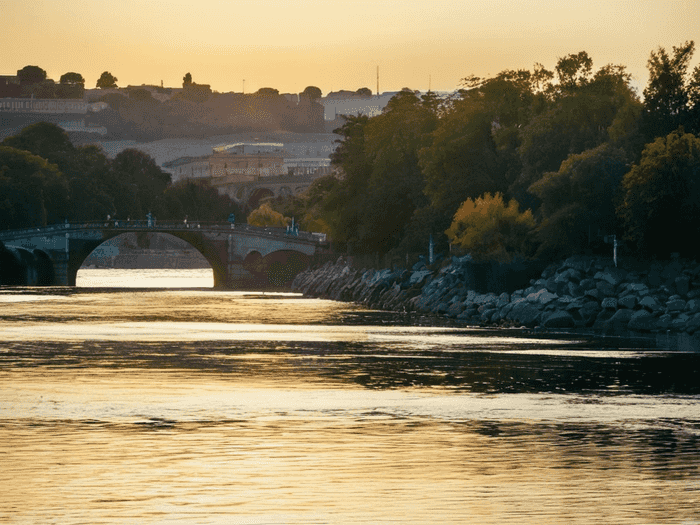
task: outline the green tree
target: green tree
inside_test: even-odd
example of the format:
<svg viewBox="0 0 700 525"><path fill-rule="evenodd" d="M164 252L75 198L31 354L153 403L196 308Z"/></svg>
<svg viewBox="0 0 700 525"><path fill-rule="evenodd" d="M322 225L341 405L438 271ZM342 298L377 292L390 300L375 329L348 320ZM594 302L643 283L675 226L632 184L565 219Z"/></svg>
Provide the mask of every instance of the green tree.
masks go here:
<svg viewBox="0 0 700 525"><path fill-rule="evenodd" d="M116 88L118 79L109 72L105 70L101 75L99 79L97 80L96 87L101 89Z"/></svg>
<svg viewBox="0 0 700 525"><path fill-rule="evenodd" d="M430 103L410 91L403 91L394 96L381 114L369 120L365 130L365 152L372 164L358 230L360 243L366 247L384 253L401 246L402 251L416 251L429 240L405 236L416 210L428 205L428 200L424 193L425 181L418 160L418 152L429 143L430 135L436 128L438 119Z"/></svg>
<svg viewBox="0 0 700 525"><path fill-rule="evenodd" d="M319 87L313 86L307 86L301 94L305 96L308 96L312 101L318 99L322 97L322 92Z"/></svg>
<svg viewBox="0 0 700 525"><path fill-rule="evenodd" d="M648 140L666 135L682 125L690 132L700 133L700 65L696 67L692 73L688 69L695 50L694 41L689 41L678 47L674 46L672 57L661 47L652 52L647 65L649 72L649 81L644 93L643 129Z"/></svg>
<svg viewBox="0 0 700 525"><path fill-rule="evenodd" d="M128 217L143 217L147 213L154 210L157 200L163 193L170 182L170 174L163 172L150 156L138 150L129 148L117 154L112 162L112 174L115 182L121 186L127 198L119 202L115 202L117 209L117 216L121 218Z"/></svg>
<svg viewBox="0 0 700 525"><path fill-rule="evenodd" d="M46 71L38 66L29 65L17 71L17 76L19 80L21 85L26 85L37 84L43 82L47 77Z"/></svg>
<svg viewBox="0 0 700 525"><path fill-rule="evenodd" d="M60 77L60 84L78 84L84 86L85 81L81 74L73 72L67 72Z"/></svg>
<svg viewBox="0 0 700 525"><path fill-rule="evenodd" d="M355 93L360 96L365 97L370 97L372 96L372 92L369 88L365 87L361 88L359 88Z"/></svg>
<svg viewBox="0 0 700 525"><path fill-rule="evenodd" d="M68 189L66 181L55 165L49 163L44 159L27 151L0 145L0 223L6 228L16 228L41 226L62 221L67 211Z"/></svg>
<svg viewBox="0 0 700 525"><path fill-rule="evenodd" d="M532 116L519 132L520 143L518 150L522 166L521 173L509 189L509 193L520 201L534 208L537 204L527 193L527 189L547 172L556 172L568 157L595 148L611 139L609 130L615 129L617 141L622 140L636 128L630 120L638 112L635 108L639 105L639 100L630 85L631 77L622 66L606 65L591 76L588 60L581 59L578 69L574 69L577 62L559 72L561 85L549 89L551 97L542 111Z"/></svg>
<svg viewBox="0 0 700 525"><path fill-rule="evenodd" d="M259 96L271 97L275 97L279 95L279 90L278 90L274 88L267 87L263 87L258 90L255 94Z"/></svg>
<svg viewBox="0 0 700 525"><path fill-rule="evenodd" d="M446 233L451 243L472 256L475 261L487 261L510 262L515 258L523 258L533 255L529 243L529 238L536 224L531 211L520 212L518 203L513 199L506 205L500 192L493 195L487 193L481 197L464 201L455 214L452 224Z"/></svg>
<svg viewBox="0 0 700 525"><path fill-rule="evenodd" d="M439 124L433 133L431 143L419 151L419 162L425 177L425 193L430 199L431 205L446 219L441 230L446 228L460 204L469 198L474 198L487 192L505 191L506 183L503 171L499 169L499 157L492 130L493 119L475 94L470 94L456 102L446 115L441 118Z"/></svg>
<svg viewBox="0 0 700 525"><path fill-rule="evenodd" d="M537 239L540 245L538 254L543 258L560 257L582 252L602 244L604 235L618 233L617 219L615 210L620 198L620 185L624 175L628 169L626 156L624 152L605 143L595 148L570 156L561 165L558 171L545 173L543 177L531 186L530 191L539 197L542 203L540 208L541 220L537 230Z"/></svg>
<svg viewBox="0 0 700 525"><path fill-rule="evenodd" d="M627 241L641 253L665 257L672 252L678 252L692 256L700 256L700 250L693 241L700 233L700 138L680 128L664 137L660 137L645 147L640 160L623 178L624 199L617 211L624 223Z"/></svg>
<svg viewBox="0 0 700 525"><path fill-rule="evenodd" d="M205 180L185 180L168 186L161 197L157 199L153 212L161 219L181 220L187 217L191 220L208 221L224 221L232 212L238 220L243 220L243 213L239 206L232 201L230 197L221 194Z"/></svg>
<svg viewBox="0 0 700 525"><path fill-rule="evenodd" d="M365 115L354 116L350 115L344 117L344 124L333 132L342 136L337 147L331 156L331 163L341 169L343 175L341 183L330 192L323 205L324 213L331 227L335 241L352 246L359 246L358 228L363 207L369 178L371 173L371 163L365 152L365 129L369 121L369 117Z"/></svg>
<svg viewBox="0 0 700 525"><path fill-rule="evenodd" d="M67 133L61 128L54 124L46 122L40 122L30 125L24 128L17 134L3 140L2 145L14 148L28 151L47 160L52 163L57 164L62 171L68 168L75 153L75 149Z"/></svg>
<svg viewBox="0 0 700 525"><path fill-rule="evenodd" d="M193 82L191 73L188 72L183 78L183 88L192 84Z"/></svg>

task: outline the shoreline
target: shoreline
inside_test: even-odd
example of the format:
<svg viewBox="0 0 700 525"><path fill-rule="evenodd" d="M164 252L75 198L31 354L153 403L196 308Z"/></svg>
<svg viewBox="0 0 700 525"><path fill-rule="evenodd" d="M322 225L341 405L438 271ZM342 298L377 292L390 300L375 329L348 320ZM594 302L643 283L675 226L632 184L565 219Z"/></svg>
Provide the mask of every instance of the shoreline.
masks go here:
<svg viewBox="0 0 700 525"><path fill-rule="evenodd" d="M539 277L530 279L528 286L508 292L477 292L468 288L467 283L474 283L475 265L467 256L429 267L420 262L411 269L358 269L353 267L351 258L340 257L336 262L303 271L292 282L291 289L306 296L358 303L377 310L423 313L450 320L461 326L517 329L529 334L636 339L667 349L682 351L700 351L700 265L696 262L675 258L670 261L644 264L630 259L616 268L609 257L574 256L546 267Z"/></svg>

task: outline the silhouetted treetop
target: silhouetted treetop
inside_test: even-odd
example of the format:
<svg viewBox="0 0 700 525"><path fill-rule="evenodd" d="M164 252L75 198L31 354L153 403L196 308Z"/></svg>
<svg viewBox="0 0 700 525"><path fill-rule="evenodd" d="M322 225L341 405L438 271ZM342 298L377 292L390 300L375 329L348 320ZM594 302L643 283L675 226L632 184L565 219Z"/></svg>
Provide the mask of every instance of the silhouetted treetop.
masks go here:
<svg viewBox="0 0 700 525"><path fill-rule="evenodd" d="M109 72L105 70L101 75L99 79L97 80L96 87L101 89L116 88L118 79Z"/></svg>
<svg viewBox="0 0 700 525"><path fill-rule="evenodd" d="M79 84L84 85L85 81L81 74L74 72L67 72L60 77L60 84Z"/></svg>
<svg viewBox="0 0 700 525"><path fill-rule="evenodd" d="M21 85L26 85L39 83L46 80L47 76L46 71L37 66L29 65L17 71L17 76L19 79Z"/></svg>

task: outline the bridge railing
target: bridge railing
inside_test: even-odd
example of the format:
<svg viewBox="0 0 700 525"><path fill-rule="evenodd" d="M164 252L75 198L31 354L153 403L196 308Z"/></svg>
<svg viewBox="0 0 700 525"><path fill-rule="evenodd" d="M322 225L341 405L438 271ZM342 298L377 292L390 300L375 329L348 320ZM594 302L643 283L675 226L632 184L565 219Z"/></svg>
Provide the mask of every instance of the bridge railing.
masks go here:
<svg viewBox="0 0 700 525"><path fill-rule="evenodd" d="M106 229L144 231L203 230L214 231L234 230L239 233L246 233L261 236L273 236L298 239L309 242L322 243L326 242L325 235L311 232L297 231L291 233L280 227L261 227L244 224L238 224L232 225L226 222L184 221L132 220L112 220L106 221L96 221L80 223L68 223L58 224L37 228L27 228L15 230L0 230L0 240L10 240L30 236L46 234L68 233L72 231L77 231L91 229Z"/></svg>

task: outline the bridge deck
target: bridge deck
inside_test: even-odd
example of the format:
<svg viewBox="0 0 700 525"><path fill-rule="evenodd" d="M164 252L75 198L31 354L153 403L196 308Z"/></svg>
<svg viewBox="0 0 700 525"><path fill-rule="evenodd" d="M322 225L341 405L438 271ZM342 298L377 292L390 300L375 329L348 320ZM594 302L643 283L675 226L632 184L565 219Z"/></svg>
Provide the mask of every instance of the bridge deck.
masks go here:
<svg viewBox="0 0 700 525"><path fill-rule="evenodd" d="M212 232L270 238L279 238L291 242L295 242L321 244L325 242L325 235L309 232L288 233L284 228L274 227L258 227L245 224L237 224L232 228L230 223L190 221L186 223L182 221L154 221L150 227L147 221L109 220L105 221L75 224L60 224L37 228L28 228L17 230L0 230L0 241L10 241L15 239L48 235L57 235L73 232L81 232L107 229L112 230L140 232L157 232L161 233L191 231Z"/></svg>

